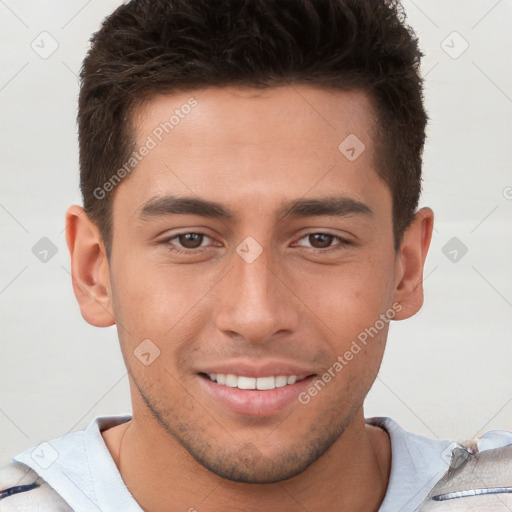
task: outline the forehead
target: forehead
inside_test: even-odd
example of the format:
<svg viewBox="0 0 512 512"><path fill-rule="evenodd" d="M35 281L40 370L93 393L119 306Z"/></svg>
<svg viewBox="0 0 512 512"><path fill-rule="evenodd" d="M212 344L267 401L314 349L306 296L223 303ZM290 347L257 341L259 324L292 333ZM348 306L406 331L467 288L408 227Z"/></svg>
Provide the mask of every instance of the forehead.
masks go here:
<svg viewBox="0 0 512 512"><path fill-rule="evenodd" d="M251 203L257 211L277 201L315 194L349 193L355 200L367 201L366 194L381 194L386 188L375 171L375 154L373 142L374 112L369 96L359 91L343 91L303 85L295 85L263 89L229 87L197 89L186 92L153 96L135 111L133 118L136 136L135 148L140 154L143 147L150 147L139 160L135 169L119 186L119 193L138 211L149 198L167 194L196 196L232 204L234 209Z"/></svg>
<svg viewBox="0 0 512 512"><path fill-rule="evenodd" d="M235 146L271 147L275 152L279 149L296 151L298 141L307 143L302 148L306 154L319 146L319 138L323 138L327 144L343 140L349 133L368 140L374 121L374 111L369 96L361 91L348 91L304 85L290 85L263 89L228 87L212 87L173 94L153 96L136 110L134 116L138 144L143 143L146 136L151 134L163 144L185 147L191 146L198 147L198 138L206 145L229 143ZM337 149L337 143L332 149Z"/></svg>

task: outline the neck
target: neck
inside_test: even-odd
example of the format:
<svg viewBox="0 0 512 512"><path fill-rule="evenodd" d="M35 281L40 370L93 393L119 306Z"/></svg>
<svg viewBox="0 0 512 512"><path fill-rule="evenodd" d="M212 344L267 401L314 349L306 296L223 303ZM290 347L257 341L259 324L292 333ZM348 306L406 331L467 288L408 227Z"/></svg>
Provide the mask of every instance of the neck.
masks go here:
<svg viewBox="0 0 512 512"><path fill-rule="evenodd" d="M201 512L227 511L270 512L294 509L311 512L348 510L369 512L378 510L386 491L391 466L391 451L389 437L382 429L365 424L362 408L331 448L303 472L287 480L270 484L248 484L232 482L215 475L200 464L152 418L134 415L132 420L102 433L105 442L130 492L143 509L149 512L170 512L187 510Z"/></svg>

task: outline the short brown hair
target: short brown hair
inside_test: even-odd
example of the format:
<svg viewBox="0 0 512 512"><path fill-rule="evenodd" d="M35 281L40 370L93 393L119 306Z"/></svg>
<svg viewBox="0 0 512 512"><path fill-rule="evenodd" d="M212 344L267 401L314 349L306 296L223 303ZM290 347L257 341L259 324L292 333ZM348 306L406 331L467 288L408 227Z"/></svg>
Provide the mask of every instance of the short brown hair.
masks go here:
<svg viewBox="0 0 512 512"><path fill-rule="evenodd" d="M299 83L331 87L344 90L357 89L368 93L373 102L378 120L375 146L378 150L378 172L390 188L393 200L393 224L395 249L399 248L403 234L415 214L421 189L421 167L427 117L423 105L422 82L419 73L421 54L414 32L405 24L405 15L400 4L393 0L134 0L122 5L105 19L100 30L92 36L90 49L82 66L78 118L80 158L80 183L85 211L99 227L109 258L112 244L112 193L99 198L97 192L128 159L135 145L131 114L139 103L157 93L169 93L207 86L247 86L260 88Z"/></svg>

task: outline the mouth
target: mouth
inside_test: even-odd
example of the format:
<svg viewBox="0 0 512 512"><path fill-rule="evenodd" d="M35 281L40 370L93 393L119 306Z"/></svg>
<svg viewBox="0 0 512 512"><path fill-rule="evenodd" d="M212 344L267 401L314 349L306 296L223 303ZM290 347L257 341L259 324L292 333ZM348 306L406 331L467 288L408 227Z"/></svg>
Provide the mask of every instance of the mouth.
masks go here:
<svg viewBox="0 0 512 512"><path fill-rule="evenodd" d="M250 376L227 373L199 372L198 376L203 389L217 406L243 416L267 416L274 415L295 404L299 407L298 395L310 385L316 374L292 375L274 375Z"/></svg>

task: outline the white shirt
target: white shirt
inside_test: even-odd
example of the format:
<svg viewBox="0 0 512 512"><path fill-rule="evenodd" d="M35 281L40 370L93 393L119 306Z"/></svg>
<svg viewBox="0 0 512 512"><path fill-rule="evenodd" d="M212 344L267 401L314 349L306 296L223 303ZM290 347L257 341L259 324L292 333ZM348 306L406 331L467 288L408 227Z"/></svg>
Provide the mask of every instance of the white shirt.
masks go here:
<svg viewBox="0 0 512 512"><path fill-rule="evenodd" d="M142 512L141 508L129 492L101 435L102 431L132 419L130 415L119 416L97 417L83 430L73 432L20 453L12 459L25 464L42 477L75 511L126 512ZM387 431L390 437L392 458L390 478L385 498L378 512L414 512L434 485L448 469L452 450L457 444L447 440L435 440L405 431L393 419L386 417L366 418L366 423L381 427Z"/></svg>

